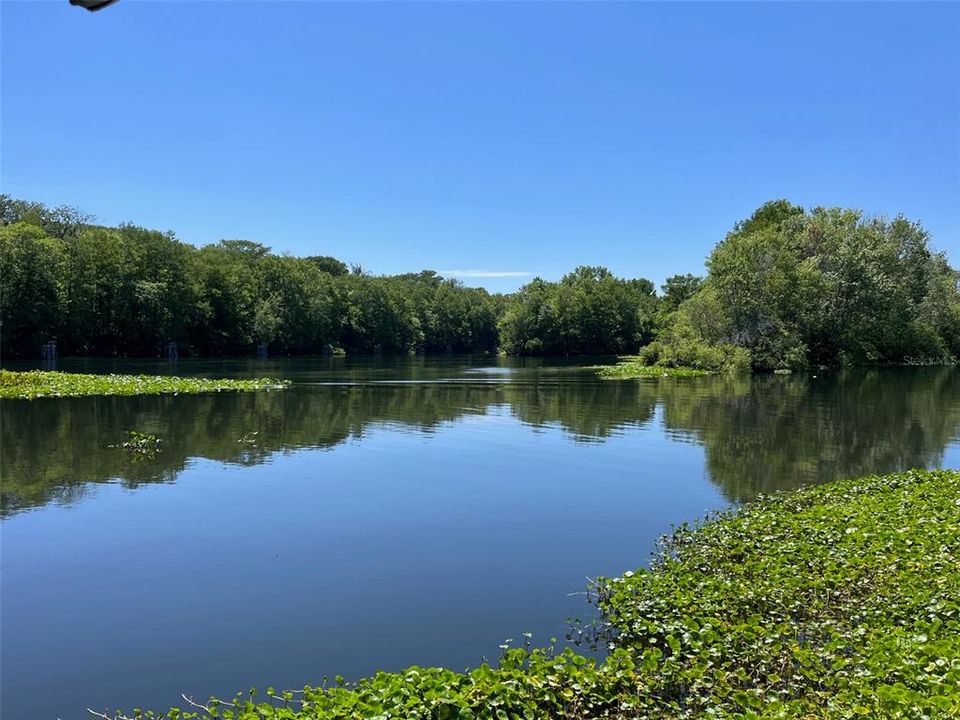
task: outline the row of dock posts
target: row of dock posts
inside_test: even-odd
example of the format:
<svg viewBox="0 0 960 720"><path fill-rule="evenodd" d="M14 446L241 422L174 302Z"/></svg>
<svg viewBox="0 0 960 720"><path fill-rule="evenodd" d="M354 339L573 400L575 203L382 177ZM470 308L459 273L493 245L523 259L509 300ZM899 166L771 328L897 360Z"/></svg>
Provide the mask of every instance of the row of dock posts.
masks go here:
<svg viewBox="0 0 960 720"><path fill-rule="evenodd" d="M55 341L51 340L42 345L41 350L41 359L42 369L47 370L52 370L56 369L57 361L58 357L57 352L57 346Z"/></svg>

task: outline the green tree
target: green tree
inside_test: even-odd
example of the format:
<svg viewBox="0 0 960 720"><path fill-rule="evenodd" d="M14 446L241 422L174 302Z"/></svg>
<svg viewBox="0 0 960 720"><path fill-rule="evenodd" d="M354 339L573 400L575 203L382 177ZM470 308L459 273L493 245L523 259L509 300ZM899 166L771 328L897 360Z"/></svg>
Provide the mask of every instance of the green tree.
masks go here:
<svg viewBox="0 0 960 720"><path fill-rule="evenodd" d="M48 340L58 339L63 329L67 304L67 291L64 280L67 269L67 257L63 241L46 236L42 228L22 222L0 227L0 345L5 353L39 356L41 345Z"/></svg>
<svg viewBox="0 0 960 720"><path fill-rule="evenodd" d="M880 218L865 218L861 211L837 208L817 208L807 212L782 200L764 205L737 226L712 252L708 262L709 274L698 293L681 304L662 333L664 343L694 339L701 342L732 344L749 350L756 369L795 368L813 364L865 364L901 362L905 355L957 352L956 320L960 306L956 276L943 255L930 251L928 233L918 224L899 216L891 221ZM702 296L710 299L714 331L689 333L695 311L682 309Z"/></svg>
<svg viewBox="0 0 960 720"><path fill-rule="evenodd" d="M656 305L653 284L645 279L627 280L615 277L607 268L582 266L562 278L559 283L550 283L538 278L525 286L509 300L500 327L502 345L508 352L519 354L608 354L632 352L652 337Z"/></svg>
<svg viewBox="0 0 960 720"><path fill-rule="evenodd" d="M690 274L678 274L668 277L661 287L663 304L670 311L676 310L683 302L689 299L699 291L703 284L703 278Z"/></svg>

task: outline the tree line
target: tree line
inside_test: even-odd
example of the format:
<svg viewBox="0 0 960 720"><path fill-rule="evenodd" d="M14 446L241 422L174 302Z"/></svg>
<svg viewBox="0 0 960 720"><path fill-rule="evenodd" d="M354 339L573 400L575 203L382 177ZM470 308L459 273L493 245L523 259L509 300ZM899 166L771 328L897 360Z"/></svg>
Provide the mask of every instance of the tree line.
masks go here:
<svg viewBox="0 0 960 720"><path fill-rule="evenodd" d="M329 256L296 257L274 254L266 245L246 240L226 240L200 247L179 241L173 234L127 224L106 228L72 207L56 208L0 195L0 348L6 356L38 357L42 343L55 339L62 355L157 356L172 341L182 352L204 356L248 354L262 342L275 354L438 352L472 353L500 351L523 355L613 354L640 352L645 363L713 369L774 369L824 365L899 362L904 356L960 354L960 278L942 253L933 252L923 226L903 218L869 218L857 210L815 208L809 211L782 200L767 203L733 229L708 258L706 276L674 275L657 290L650 280L619 278L603 267L579 267L555 283L536 278L513 294L503 295L465 286L431 271L377 277Z"/></svg>
<svg viewBox="0 0 960 720"><path fill-rule="evenodd" d="M37 357L42 343L54 339L63 355L157 356L169 342L177 343L180 351L204 355L249 354L258 343L267 343L271 352L282 354L318 354L334 349L361 353L421 350L429 352L483 352L495 349L502 298L427 271L388 277L372 276L329 256L295 257L274 254L263 244L244 240L226 240L199 248L178 240L173 234L125 224L112 228L93 224L81 213L69 207L52 208L4 197L0 209L0 288L2 307L2 350L7 355Z"/></svg>

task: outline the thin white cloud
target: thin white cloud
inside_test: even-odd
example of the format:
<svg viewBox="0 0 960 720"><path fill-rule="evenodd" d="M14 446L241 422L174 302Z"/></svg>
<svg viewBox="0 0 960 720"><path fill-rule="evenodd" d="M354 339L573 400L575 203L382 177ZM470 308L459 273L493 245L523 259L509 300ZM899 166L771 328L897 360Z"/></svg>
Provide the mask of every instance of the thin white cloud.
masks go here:
<svg viewBox="0 0 960 720"><path fill-rule="evenodd" d="M477 270L438 270L438 274L444 276L470 278L496 278L519 277L529 277L534 274L529 271L499 271Z"/></svg>

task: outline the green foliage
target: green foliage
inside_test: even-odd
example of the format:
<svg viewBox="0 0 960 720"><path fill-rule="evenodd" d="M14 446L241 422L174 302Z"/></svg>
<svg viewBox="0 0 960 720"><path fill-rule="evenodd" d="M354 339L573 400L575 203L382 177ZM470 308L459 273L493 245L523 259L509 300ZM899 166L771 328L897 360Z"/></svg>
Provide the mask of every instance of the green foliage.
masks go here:
<svg viewBox="0 0 960 720"><path fill-rule="evenodd" d="M63 279L69 266L63 241L46 236L41 228L22 222L0 227L0 336L0 344L7 353L18 347L31 346L38 355L38 347L49 339L47 328L56 328L68 308L67 289Z"/></svg>
<svg viewBox="0 0 960 720"><path fill-rule="evenodd" d="M625 356L615 365L597 366L597 375L604 379L630 379L644 377L698 377L712 374L711 371L687 366L673 367L652 365L647 363L645 358Z"/></svg>
<svg viewBox="0 0 960 720"><path fill-rule="evenodd" d="M820 365L862 365L904 362L904 357L960 355L960 277L942 254L930 251L927 231L904 218L872 219L855 210L817 208L807 211L782 200L765 204L731 231L710 254L707 278L676 274L665 281L659 298L649 280L617 278L604 267L579 267L555 283L537 278L507 298L426 272L377 277L329 256L292 257L274 255L268 246L245 240L227 240L200 248L178 241L173 234L133 226L101 227L75 208L54 208L0 196L0 343L8 356L36 357L43 342L56 339L61 354L158 356L169 342L179 343L182 355L248 354L258 343L268 343L272 354L318 354L331 352L491 352L498 348L517 355L625 354L657 340L649 362L668 367L686 366L720 372L740 368L747 350L751 367L761 370L796 369Z"/></svg>
<svg viewBox="0 0 960 720"><path fill-rule="evenodd" d="M656 301L652 283L644 279L628 280L615 277L604 267L580 267L563 277L559 283L551 283L538 278L522 288L511 299L499 327L502 348L508 353L542 355L593 354L615 354L632 351L651 338Z"/></svg>
<svg viewBox="0 0 960 720"><path fill-rule="evenodd" d="M921 226L898 216L891 221L865 218L860 211L818 207L809 212L781 200L766 204L741 223L713 250L708 262L709 273L701 289L661 323L663 346L680 345L694 341L712 344L731 344L749 350L752 367L763 370L798 369L813 365L860 365L903 362L906 355L942 355L960 350L960 275L948 265L944 255L929 250L929 236ZM710 317L710 322L695 324L696 317ZM664 346L657 351L659 357L670 353ZM679 362L688 353L677 351Z"/></svg>
<svg viewBox="0 0 960 720"><path fill-rule="evenodd" d="M671 341L656 341L642 348L632 365L636 367L646 366L666 370L690 369L706 373L733 373L748 372L750 368L750 353L746 349L729 343L717 344L709 344L689 336L676 338Z"/></svg>
<svg viewBox="0 0 960 720"><path fill-rule="evenodd" d="M0 398L33 399L47 397L67 397L101 395L150 395L175 393L198 393L228 391L246 391L280 389L289 385L287 381L264 378L249 380L190 378L144 375L101 375L40 371L18 372L0 369Z"/></svg>
<svg viewBox="0 0 960 720"><path fill-rule="evenodd" d="M643 701L657 717L853 717L950 717L960 710L960 474L955 471L913 472L841 482L766 499L696 528L681 527L663 545L651 570L597 583L598 601L616 634L615 646L636 649L647 694Z"/></svg>
<svg viewBox="0 0 960 720"><path fill-rule="evenodd" d="M657 368L685 368L712 373L737 373L748 372L751 368L751 354L749 350L725 340L731 328L720 301L712 287L706 286L684 301L668 315L666 326L660 333L658 339L641 348L633 363L634 368L646 366Z"/></svg>
<svg viewBox="0 0 960 720"><path fill-rule="evenodd" d="M349 274L349 268L347 264L330 256L309 256L305 259L315 264L319 270L334 276L340 276Z"/></svg>
<svg viewBox="0 0 960 720"><path fill-rule="evenodd" d="M597 633L608 641L611 650L602 662L565 651L505 647L498 667L483 666L461 674L438 668L411 667L400 673L381 673L352 685L337 677L335 685L279 693L270 688L262 700L254 690L228 701L195 702L188 711L173 709L163 717L247 720L290 718L636 718L886 718L953 717L960 711L960 471L911 472L846 481L764 499L693 528L684 525L663 541L651 568L596 582L593 596L604 616Z"/></svg>
<svg viewBox="0 0 960 720"><path fill-rule="evenodd" d="M681 304L695 295L703 287L703 278L689 274L669 276L661 287L662 293L661 298L663 307L670 311L676 310Z"/></svg>
<svg viewBox="0 0 960 720"><path fill-rule="evenodd" d="M153 458L160 452L161 440L156 435L148 433L143 433L136 430L129 430L127 440L120 444L111 446L121 448L139 457Z"/></svg>
<svg viewBox="0 0 960 720"><path fill-rule="evenodd" d="M173 234L127 225L111 228L91 224L86 216L67 207L54 210L0 195L0 343L6 356L38 357L42 343L56 339L60 355L159 356L169 341L179 343L181 355L249 354L261 341L269 344L271 354L319 354L331 352L405 352L418 351L489 353L497 347L497 322L502 306L501 298L428 272L390 277L374 277L360 272L350 273L345 263L326 255L301 258L274 255L268 246L245 240L227 240L200 248L178 241Z"/></svg>

